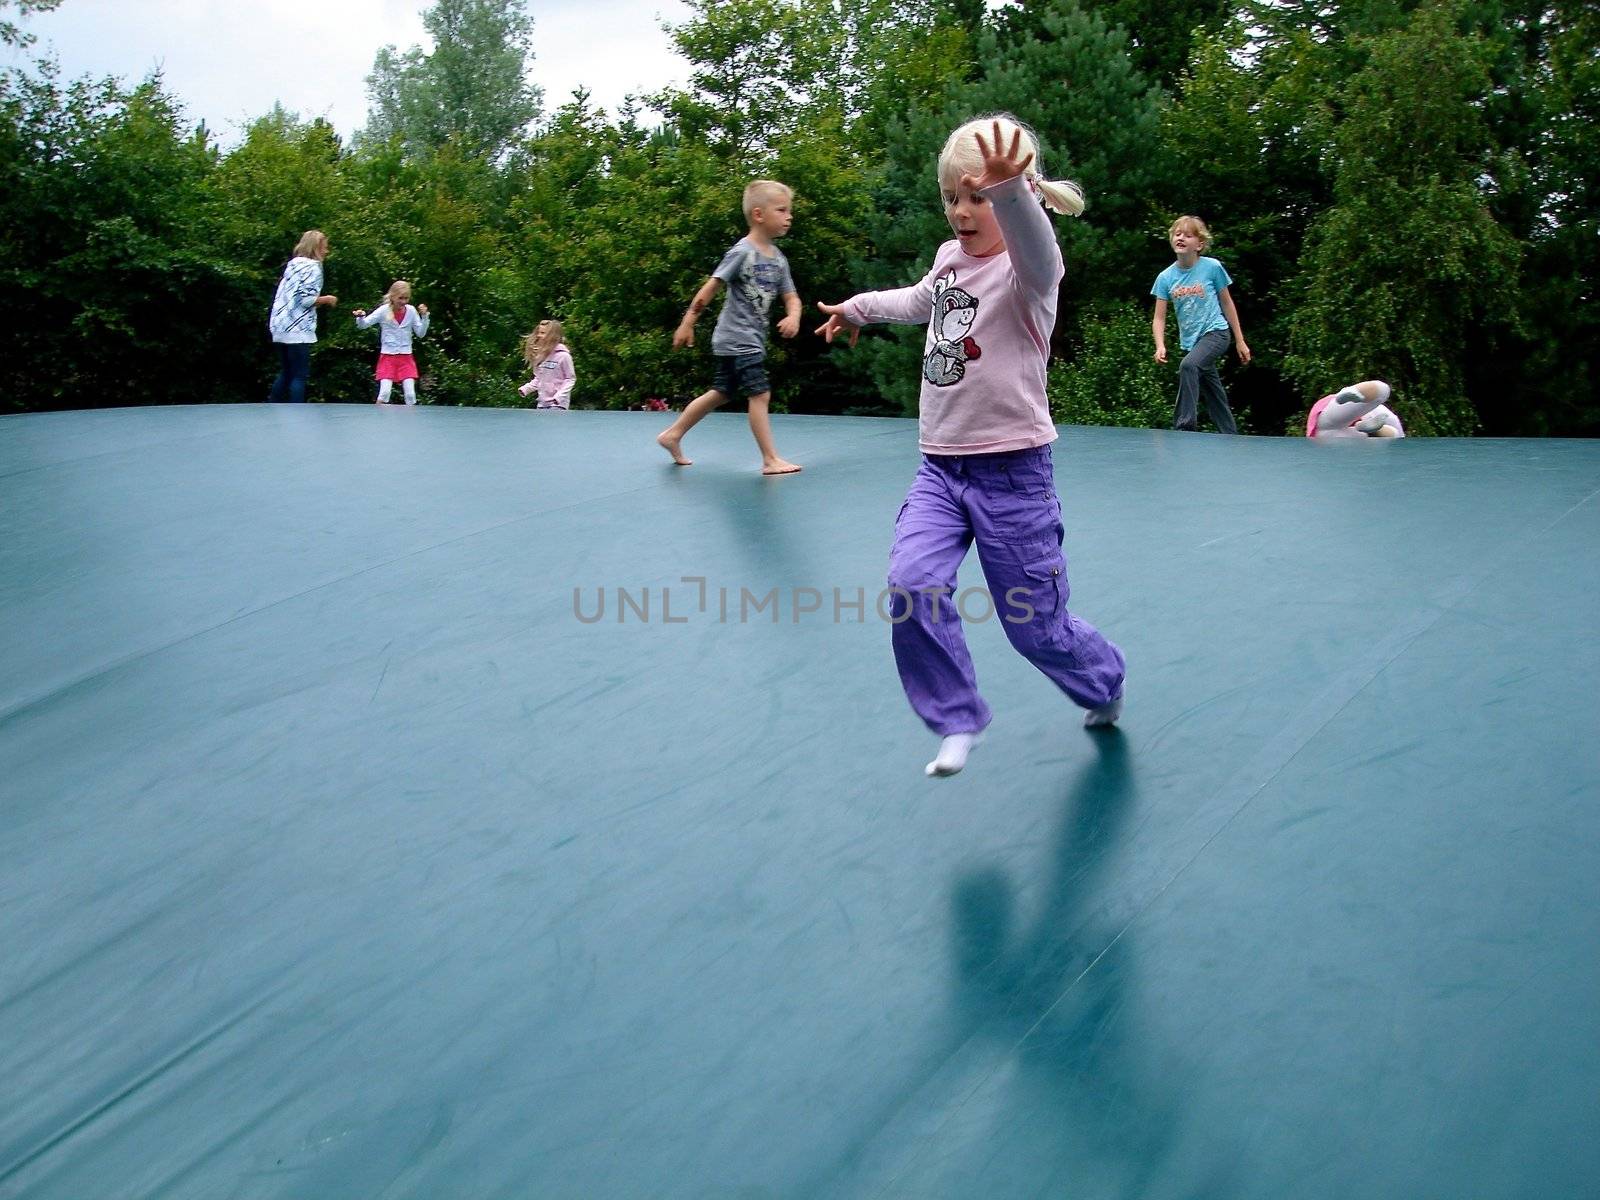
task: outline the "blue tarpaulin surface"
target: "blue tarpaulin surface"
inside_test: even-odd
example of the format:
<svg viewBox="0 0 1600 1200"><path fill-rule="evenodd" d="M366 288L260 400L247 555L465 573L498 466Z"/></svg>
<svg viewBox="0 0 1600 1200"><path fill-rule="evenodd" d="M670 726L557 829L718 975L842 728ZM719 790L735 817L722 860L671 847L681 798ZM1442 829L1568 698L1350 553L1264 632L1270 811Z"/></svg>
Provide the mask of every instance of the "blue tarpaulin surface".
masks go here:
<svg viewBox="0 0 1600 1200"><path fill-rule="evenodd" d="M779 416L778 445L805 473L764 480L742 417L713 416L685 444L697 465L675 470L650 439L666 419L646 414L260 405L112 410L0 418L0 1197L1260 1197L1554 1197L1592 1194L1600 1169L1595 1098L1600 1069L1600 445L1554 441L1314 442L1066 427L1055 449L1074 607L1125 648L1130 672L1122 730L1098 737L988 621L967 628L994 726L960 777L923 778L935 741L906 708L876 604L896 512L918 460L912 422Z"/></svg>

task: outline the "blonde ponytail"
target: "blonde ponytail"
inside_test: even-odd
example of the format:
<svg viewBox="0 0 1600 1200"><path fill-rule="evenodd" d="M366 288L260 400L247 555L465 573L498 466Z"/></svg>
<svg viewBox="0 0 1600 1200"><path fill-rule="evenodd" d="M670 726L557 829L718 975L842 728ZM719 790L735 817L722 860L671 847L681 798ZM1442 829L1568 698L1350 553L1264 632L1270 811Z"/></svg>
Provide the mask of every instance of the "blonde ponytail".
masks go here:
<svg viewBox="0 0 1600 1200"><path fill-rule="evenodd" d="M1079 185L1071 181L1053 181L1035 177L1032 181L1040 192L1046 206L1055 212L1070 216L1080 216L1086 206L1084 194Z"/></svg>

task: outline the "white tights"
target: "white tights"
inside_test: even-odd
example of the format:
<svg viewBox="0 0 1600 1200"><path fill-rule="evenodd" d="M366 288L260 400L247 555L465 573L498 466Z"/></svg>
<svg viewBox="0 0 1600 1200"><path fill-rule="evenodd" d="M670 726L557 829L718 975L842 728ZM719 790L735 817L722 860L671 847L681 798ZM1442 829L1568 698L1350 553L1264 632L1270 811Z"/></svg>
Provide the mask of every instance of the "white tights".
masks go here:
<svg viewBox="0 0 1600 1200"><path fill-rule="evenodd" d="M382 404L389 402L392 391L393 381L388 379L379 381L379 390L377 399L375 403ZM412 405L416 404L415 379L404 379L402 382L405 404Z"/></svg>
<svg viewBox="0 0 1600 1200"><path fill-rule="evenodd" d="M1317 416L1316 437L1352 437L1373 435L1385 425L1393 426L1398 433L1399 422L1385 404L1391 393L1389 385L1381 381L1366 381L1342 389Z"/></svg>

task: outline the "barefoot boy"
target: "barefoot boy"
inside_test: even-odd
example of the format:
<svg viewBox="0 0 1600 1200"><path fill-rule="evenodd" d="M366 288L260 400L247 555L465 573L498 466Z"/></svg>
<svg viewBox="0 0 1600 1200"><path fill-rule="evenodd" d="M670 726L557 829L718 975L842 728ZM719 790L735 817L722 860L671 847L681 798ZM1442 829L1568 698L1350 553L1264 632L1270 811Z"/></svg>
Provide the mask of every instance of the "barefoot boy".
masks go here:
<svg viewBox="0 0 1600 1200"><path fill-rule="evenodd" d="M778 456L772 438L769 413L770 389L765 369L766 329L772 298L782 296L787 314L778 322L778 332L787 339L797 334L802 307L785 257L774 242L788 232L792 219L792 189L776 181L758 180L745 187L743 207L750 231L729 250L710 278L698 289L673 337L674 348L693 345L695 323L724 284L729 290L713 332L712 349L717 366L711 388L687 405L676 421L656 438L679 466L692 465L681 449L681 440L701 419L736 394L748 397L748 421L761 453L763 475L793 474L802 468Z"/></svg>

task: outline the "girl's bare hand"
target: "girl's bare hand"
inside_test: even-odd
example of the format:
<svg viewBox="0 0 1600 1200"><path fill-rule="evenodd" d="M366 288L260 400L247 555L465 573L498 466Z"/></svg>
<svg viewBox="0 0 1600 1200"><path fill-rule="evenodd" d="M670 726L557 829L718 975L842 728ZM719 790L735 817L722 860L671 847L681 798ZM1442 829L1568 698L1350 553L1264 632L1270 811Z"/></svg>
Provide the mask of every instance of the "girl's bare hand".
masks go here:
<svg viewBox="0 0 1600 1200"><path fill-rule="evenodd" d="M980 176L964 175L961 181L962 186L978 191L998 184L1022 174L1034 160L1033 152L1020 156L1020 129L1014 129L1009 148L1003 147L1003 132L997 119L992 126L992 143L987 141L981 133L974 133L984 164L984 173Z"/></svg>
<svg viewBox="0 0 1600 1200"><path fill-rule="evenodd" d="M429 312L428 306L425 304L418 304L417 309L419 315L424 317L428 316Z"/></svg>
<svg viewBox="0 0 1600 1200"><path fill-rule="evenodd" d="M859 337L860 327L844 319L842 306L818 302L817 307L820 311L829 314L828 319L823 325L817 327L814 332L822 336L830 345L838 334L848 331L849 336L848 345L854 348Z"/></svg>

